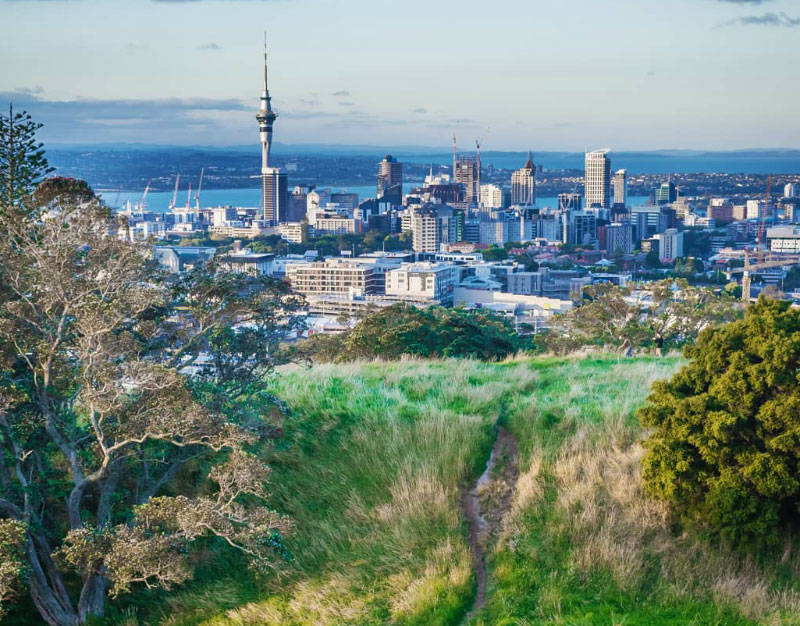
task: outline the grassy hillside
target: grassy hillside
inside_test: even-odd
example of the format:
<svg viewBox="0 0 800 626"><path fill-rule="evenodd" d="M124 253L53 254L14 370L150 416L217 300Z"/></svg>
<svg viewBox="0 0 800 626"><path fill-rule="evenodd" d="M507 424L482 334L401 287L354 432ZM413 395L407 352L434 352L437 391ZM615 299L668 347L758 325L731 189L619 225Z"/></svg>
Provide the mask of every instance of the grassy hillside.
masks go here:
<svg viewBox="0 0 800 626"><path fill-rule="evenodd" d="M319 366L282 375L274 389L294 409L279 450L271 451L273 505L294 518L293 533L288 543L296 558L278 574L256 580L234 556L213 548L195 581L177 592L138 593L126 610L109 618L110 623L161 625L228 625L461 624L473 604L476 580L462 508L462 493L484 469L499 419L515 440L515 455L500 457L485 489L484 512L496 525L486 546L488 574L487 603L468 621L472 624L793 624L800 602L792 584L800 570L797 554L789 545L782 561L748 562L708 548L689 536L674 534L662 506L643 500L639 487L640 431L632 416L653 380L670 375L680 365L676 359L606 359L541 359L489 364L466 361L411 361L398 363ZM513 476L516 483L503 498L501 477ZM505 515L492 515L492 506L509 508ZM507 463L518 465L513 472L503 472Z"/></svg>

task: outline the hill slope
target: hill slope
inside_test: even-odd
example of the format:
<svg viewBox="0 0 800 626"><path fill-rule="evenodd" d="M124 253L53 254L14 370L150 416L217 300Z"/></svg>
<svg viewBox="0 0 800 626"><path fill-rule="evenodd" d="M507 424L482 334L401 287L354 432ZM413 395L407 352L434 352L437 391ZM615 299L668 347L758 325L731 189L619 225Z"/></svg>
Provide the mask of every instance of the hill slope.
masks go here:
<svg viewBox="0 0 800 626"><path fill-rule="evenodd" d="M604 359L540 359L488 364L466 361L431 361L323 366L286 373L275 383L276 391L293 408L280 449L271 452L273 505L293 517L295 527L288 543L296 558L278 575L257 581L234 556L214 548L195 582L173 593L138 593L126 610L109 617L109 623L161 625L352 624L456 625L467 621L471 624L791 624L800 604L792 585L800 569L796 552L788 547L783 563L754 564L708 548L688 535L674 536L663 508L642 498L638 465L641 433L632 415L654 379L669 376L680 365L676 359ZM476 535L465 517L466 490L484 469L500 424L505 434L475 495L486 528ZM486 574L485 605L475 608L476 572L483 561Z"/></svg>

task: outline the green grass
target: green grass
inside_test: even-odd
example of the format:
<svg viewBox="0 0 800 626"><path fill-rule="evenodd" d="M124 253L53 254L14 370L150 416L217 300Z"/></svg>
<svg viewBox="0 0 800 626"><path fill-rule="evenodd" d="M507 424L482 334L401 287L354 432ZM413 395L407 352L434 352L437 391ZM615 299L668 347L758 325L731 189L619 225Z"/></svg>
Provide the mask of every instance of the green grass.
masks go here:
<svg viewBox="0 0 800 626"><path fill-rule="evenodd" d="M671 375L681 363L676 359L521 359L493 365L469 361L417 361L321 366L284 372L273 389L293 407L280 446L267 454L272 470L272 505L292 518L294 525L287 543L297 559L272 576L257 580L235 554L209 545L193 582L176 591L137 593L107 621L114 624L173 625L460 625L473 600L475 583L460 504L461 490L482 472L494 438L493 427L499 418L516 438L520 449L520 478L507 521L489 554L490 580L487 605L471 624L593 624L793 624L795 557L782 565L755 565L713 550L689 536L672 536L664 510L640 496L638 470L640 430L633 417L653 380Z"/></svg>

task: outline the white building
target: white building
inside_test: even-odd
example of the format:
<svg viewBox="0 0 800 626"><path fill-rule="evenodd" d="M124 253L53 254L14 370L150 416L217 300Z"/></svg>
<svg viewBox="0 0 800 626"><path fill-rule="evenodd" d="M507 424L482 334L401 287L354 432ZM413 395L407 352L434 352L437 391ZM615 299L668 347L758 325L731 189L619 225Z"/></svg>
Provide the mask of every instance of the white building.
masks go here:
<svg viewBox="0 0 800 626"><path fill-rule="evenodd" d="M663 262L670 262L680 257L684 256L684 233L673 228L671 228L655 236L659 239L659 259Z"/></svg>
<svg viewBox="0 0 800 626"><path fill-rule="evenodd" d="M746 219L756 219L762 217L762 212L765 208L765 202L761 200L748 200L746 203Z"/></svg>
<svg viewBox="0 0 800 626"><path fill-rule="evenodd" d="M609 154L610 150L605 149L587 153L585 157L585 204L586 208L598 207L607 209L611 207L611 166Z"/></svg>
<svg viewBox="0 0 800 626"><path fill-rule="evenodd" d="M492 184L488 184L480 186L480 204L483 208L498 209L503 207L503 192L500 187Z"/></svg>
<svg viewBox="0 0 800 626"><path fill-rule="evenodd" d="M535 167L529 153L527 161L523 167L519 170L513 171L511 179L511 205L527 206L535 204Z"/></svg>
<svg viewBox="0 0 800 626"><path fill-rule="evenodd" d="M784 185L784 198L794 198L798 196L797 191L797 187L796 183L791 182Z"/></svg>
<svg viewBox="0 0 800 626"><path fill-rule="evenodd" d="M405 264L399 268L387 272L385 289L387 297L396 298L405 301L435 303L446 305L453 304L453 291L455 287L458 272L456 267L449 263L416 263L414 264Z"/></svg>

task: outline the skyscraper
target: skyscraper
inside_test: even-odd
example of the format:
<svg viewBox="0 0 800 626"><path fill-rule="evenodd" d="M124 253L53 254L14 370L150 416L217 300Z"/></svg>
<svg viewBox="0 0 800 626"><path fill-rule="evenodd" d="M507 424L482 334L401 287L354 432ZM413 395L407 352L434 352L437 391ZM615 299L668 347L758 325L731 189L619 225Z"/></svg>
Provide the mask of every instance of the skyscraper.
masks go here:
<svg viewBox="0 0 800 626"><path fill-rule="evenodd" d="M528 159L524 166L519 170L513 172L511 179L511 204L526 206L535 204L535 167L532 161L530 153L528 153Z"/></svg>
<svg viewBox="0 0 800 626"><path fill-rule="evenodd" d="M273 125L278 115L271 109L271 99L268 89L267 54L266 40L265 36L264 59L264 81L260 108L256 115L259 126L260 138L262 149L262 165L261 169L262 185L262 219L274 226L279 224L282 219L286 219L288 199L288 181L286 175L280 172L279 168L270 168L269 161L272 141Z"/></svg>
<svg viewBox="0 0 800 626"><path fill-rule="evenodd" d="M477 157L466 155L458 155L454 160L454 177L456 182L460 183L464 186L465 194L465 201L469 203L476 203L479 201L480 163Z"/></svg>
<svg viewBox="0 0 800 626"><path fill-rule="evenodd" d="M627 170L623 169L615 171L614 180L614 204L625 206L627 202Z"/></svg>
<svg viewBox="0 0 800 626"><path fill-rule="evenodd" d="M654 194L654 202L659 205L666 204L671 204L677 200L677 188L670 180L666 183L662 183L660 187L656 188Z"/></svg>
<svg viewBox="0 0 800 626"><path fill-rule="evenodd" d="M402 164L392 157L392 155L386 155L383 160L379 163L379 168L377 180L377 198L379 199L385 195L393 187L400 186L400 194L402 197L402 187L403 177Z"/></svg>
<svg viewBox="0 0 800 626"><path fill-rule="evenodd" d="M610 150L606 149L587 153L585 159L585 195L587 208L611 208L611 163L608 155Z"/></svg>

